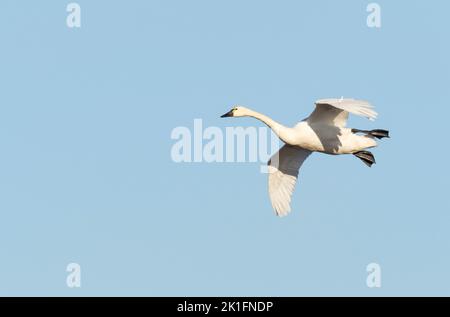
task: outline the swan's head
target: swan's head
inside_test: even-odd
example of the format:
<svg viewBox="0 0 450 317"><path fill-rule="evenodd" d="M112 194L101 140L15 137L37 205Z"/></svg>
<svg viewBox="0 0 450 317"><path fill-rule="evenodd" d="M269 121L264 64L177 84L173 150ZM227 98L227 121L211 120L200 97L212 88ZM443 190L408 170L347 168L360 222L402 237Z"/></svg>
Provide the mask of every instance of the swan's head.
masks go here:
<svg viewBox="0 0 450 317"><path fill-rule="evenodd" d="M240 106L235 106L228 112L221 116L221 118L228 117L239 117L248 116L249 112L247 108Z"/></svg>

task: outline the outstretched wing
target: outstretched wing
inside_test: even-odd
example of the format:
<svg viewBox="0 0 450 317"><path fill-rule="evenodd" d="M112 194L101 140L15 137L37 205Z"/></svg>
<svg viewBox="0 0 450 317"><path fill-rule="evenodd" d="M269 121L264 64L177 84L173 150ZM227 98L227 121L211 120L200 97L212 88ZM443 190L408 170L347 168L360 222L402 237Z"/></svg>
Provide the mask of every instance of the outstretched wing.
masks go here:
<svg viewBox="0 0 450 317"><path fill-rule="evenodd" d="M278 216L285 216L291 211L290 207L291 197L294 190L301 165L312 152L301 148L288 145L284 145L277 153L275 153L269 161L269 177L268 182L269 194L273 208Z"/></svg>
<svg viewBox="0 0 450 317"><path fill-rule="evenodd" d="M353 99L323 99L316 101L316 107L309 117L308 122L312 124L317 123L323 123L332 125L345 128L349 113L366 117L372 120L376 119L377 113L373 109L372 105L366 101Z"/></svg>

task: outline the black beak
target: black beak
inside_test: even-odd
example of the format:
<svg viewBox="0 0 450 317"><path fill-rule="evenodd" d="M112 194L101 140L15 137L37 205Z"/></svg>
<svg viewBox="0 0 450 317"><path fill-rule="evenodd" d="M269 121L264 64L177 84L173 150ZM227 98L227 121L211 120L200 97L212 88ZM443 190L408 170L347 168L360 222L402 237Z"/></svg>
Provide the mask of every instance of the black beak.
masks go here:
<svg viewBox="0 0 450 317"><path fill-rule="evenodd" d="M233 115L233 110L230 110L230 111L222 115L221 118L230 117L234 116Z"/></svg>

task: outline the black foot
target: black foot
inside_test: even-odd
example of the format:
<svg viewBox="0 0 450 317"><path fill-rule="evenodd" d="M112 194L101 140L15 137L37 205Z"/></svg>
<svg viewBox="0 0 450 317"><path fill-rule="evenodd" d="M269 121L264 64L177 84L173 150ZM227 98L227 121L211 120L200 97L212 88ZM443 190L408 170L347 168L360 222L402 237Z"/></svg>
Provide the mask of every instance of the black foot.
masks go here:
<svg viewBox="0 0 450 317"><path fill-rule="evenodd" d="M369 134L379 139L385 138L383 137L389 138L389 131L381 129L370 130Z"/></svg>
<svg viewBox="0 0 450 317"><path fill-rule="evenodd" d="M352 154L354 155L363 161L366 165L370 167L374 164L376 163L375 159L372 153L368 151L360 151Z"/></svg>
<svg viewBox="0 0 450 317"><path fill-rule="evenodd" d="M377 138L380 139L385 138L383 137L389 138L389 131L387 130L380 129L368 130L352 129L351 131L354 133L363 133Z"/></svg>

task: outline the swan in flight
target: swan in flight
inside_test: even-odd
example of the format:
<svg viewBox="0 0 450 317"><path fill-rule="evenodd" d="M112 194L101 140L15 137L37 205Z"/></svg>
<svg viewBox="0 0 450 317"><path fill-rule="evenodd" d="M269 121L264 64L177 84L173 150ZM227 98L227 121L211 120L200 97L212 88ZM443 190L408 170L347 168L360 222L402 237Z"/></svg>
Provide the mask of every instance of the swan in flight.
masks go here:
<svg viewBox="0 0 450 317"><path fill-rule="evenodd" d="M300 167L312 152L319 152L333 155L352 154L362 160L370 168L375 162L374 155L366 149L377 146L376 139L381 139L389 136L389 131L380 129L370 130L351 129L346 127L347 120L350 113L366 117L373 121L378 115L368 102L361 100L339 98L341 99L322 99L315 102L315 110L306 118L293 127L286 127L266 116L250 109L240 106L233 107L230 111L220 117L252 117L261 121L271 128L274 132L285 144L279 151L272 156L268 163L269 167L269 176L268 183L270 199L274 210L278 216L286 216L290 211L291 197L296 183Z"/></svg>

